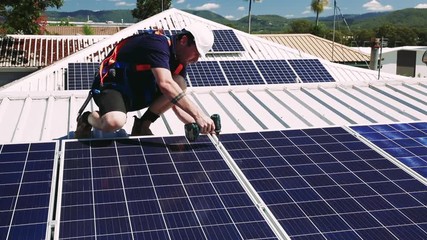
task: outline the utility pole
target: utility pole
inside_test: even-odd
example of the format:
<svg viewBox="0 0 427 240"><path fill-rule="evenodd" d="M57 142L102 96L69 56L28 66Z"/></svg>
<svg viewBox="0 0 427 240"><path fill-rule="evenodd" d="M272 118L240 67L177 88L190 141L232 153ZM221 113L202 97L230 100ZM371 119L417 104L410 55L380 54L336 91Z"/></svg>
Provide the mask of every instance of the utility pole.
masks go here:
<svg viewBox="0 0 427 240"><path fill-rule="evenodd" d="M379 62L378 66L379 64L378 69L378 80L379 80L381 75L382 61L382 53L384 41L384 37L382 35L381 39L380 48Z"/></svg>
<svg viewBox="0 0 427 240"><path fill-rule="evenodd" d="M336 23L336 0L334 0L334 12L333 27L333 33L332 48L332 63L334 60L334 49L335 39Z"/></svg>
<svg viewBox="0 0 427 240"><path fill-rule="evenodd" d="M251 31L251 14L252 0L249 0L249 5L248 20L248 32L250 35Z"/></svg>

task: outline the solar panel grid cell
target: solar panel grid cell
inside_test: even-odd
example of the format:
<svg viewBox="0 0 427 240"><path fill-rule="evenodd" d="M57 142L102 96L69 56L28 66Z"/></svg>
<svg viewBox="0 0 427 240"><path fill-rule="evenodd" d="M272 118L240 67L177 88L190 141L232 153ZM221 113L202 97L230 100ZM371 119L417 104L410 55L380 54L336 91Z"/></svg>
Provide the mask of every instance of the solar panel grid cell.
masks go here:
<svg viewBox="0 0 427 240"><path fill-rule="evenodd" d="M418 123L383 124L367 126L353 126L351 128L391 155L426 179L427 177L427 123L423 122Z"/></svg>
<svg viewBox="0 0 427 240"><path fill-rule="evenodd" d="M257 70L253 62L249 60L244 60L240 61L219 61L220 64L231 86L232 85L254 85L265 84L265 83L260 74Z"/></svg>
<svg viewBox="0 0 427 240"><path fill-rule="evenodd" d="M91 88L94 76L99 67L99 63L69 63L68 66L68 80L66 88L66 90L80 90L89 89Z"/></svg>
<svg viewBox="0 0 427 240"><path fill-rule="evenodd" d="M235 34L233 30L213 30L214 38L214 43L212 49L213 52L241 52L245 51L242 45Z"/></svg>
<svg viewBox="0 0 427 240"><path fill-rule="evenodd" d="M294 83L298 80L295 71L304 82L333 81L332 77L318 60L314 59L295 59L293 60L255 60L256 68L251 60L235 61L203 61L189 65L187 69L188 76L186 79L188 85L193 87L208 86L246 85L263 84L279 84ZM68 76L66 90L75 90L90 89L92 85L94 75L98 69L100 63L69 63L68 70ZM224 74L221 70L220 63L224 72ZM227 83L226 77L230 81ZM287 63L291 63L292 67ZM295 72L291 69L294 68Z"/></svg>
<svg viewBox="0 0 427 240"><path fill-rule="evenodd" d="M64 157L64 169L60 229L59 238L70 239L77 237L103 237L118 238L145 237L144 239L270 239L276 238L258 210L227 166L219 153L209 140L202 137L198 143L190 146L183 137L173 137L169 138L156 138L109 141L92 141L85 144L71 141L66 143ZM66 172L73 171L76 166L79 171L89 170L90 176L74 177ZM73 199L77 195L84 194L86 201ZM88 223L84 229L78 229L83 222ZM74 162L89 162L89 165Z"/></svg>
<svg viewBox="0 0 427 240"><path fill-rule="evenodd" d="M288 60L288 61L299 77L302 81L303 83L320 82L336 82L333 78L318 59L290 59L292 60Z"/></svg>
<svg viewBox="0 0 427 240"><path fill-rule="evenodd" d="M48 143L16 144L0 145L0 239L43 239L47 238L47 234L49 206L56 143L52 142Z"/></svg>
<svg viewBox="0 0 427 240"><path fill-rule="evenodd" d="M297 76L296 75L292 70L290 66L286 61L287 60L255 60L255 63L265 80L266 80L267 84L275 84L292 83L296 83Z"/></svg>
<svg viewBox="0 0 427 240"><path fill-rule="evenodd" d="M170 33L173 35L175 35L181 33L181 30L172 29L171 31L170 29Z"/></svg>
<svg viewBox="0 0 427 240"><path fill-rule="evenodd" d="M242 45L235 34L233 30L212 30L212 31L214 35L214 43L210 52L220 53L235 52L240 52L245 51ZM181 30L171 29L173 30L164 30L165 34L165 35L169 36L181 33ZM142 30L138 31L142 33Z"/></svg>
<svg viewBox="0 0 427 240"><path fill-rule="evenodd" d="M427 187L377 153L365 147L358 149L354 147L359 140L341 128L327 128L323 129L292 130L276 132L244 133L221 136L221 141L241 169L292 239L306 239L322 237L333 238L345 236L351 239L370 239L376 237L402 238L405 231L406 237L426 237L427 233L422 225L427 219L424 213L427 209L417 194L422 193L427 194ZM276 149L283 147L296 147L300 151L280 151ZM253 162L256 158L262 166L255 169ZM388 213L394 216L393 220L385 219ZM251 173L258 171L263 172L262 177ZM262 147L253 149L253 142ZM236 144L239 138L244 144ZM247 166L247 159L252 162ZM272 155L272 150L276 152L275 156ZM267 153L268 157L262 154Z"/></svg>
<svg viewBox="0 0 427 240"><path fill-rule="evenodd" d="M191 83L192 87L215 86L227 86L228 84L223 73L222 72L217 61L201 61L194 64L188 65L187 70L188 78Z"/></svg>

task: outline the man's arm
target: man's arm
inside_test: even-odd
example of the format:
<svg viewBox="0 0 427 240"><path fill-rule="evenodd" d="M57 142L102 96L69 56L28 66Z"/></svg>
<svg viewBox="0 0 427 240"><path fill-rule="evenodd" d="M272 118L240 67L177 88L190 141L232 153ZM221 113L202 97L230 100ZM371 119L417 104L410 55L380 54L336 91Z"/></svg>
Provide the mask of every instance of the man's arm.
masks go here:
<svg viewBox="0 0 427 240"><path fill-rule="evenodd" d="M167 99L168 101L166 104L174 103L175 107L179 107L181 109L186 113L191 116L200 127L202 133L213 133L215 129L215 126L213 122L209 117L204 115L201 111L185 94L184 90L180 87L178 83L173 80L171 73L168 69L162 68L153 68L152 71L155 77L160 90ZM181 114L181 117L185 117L186 121L189 117L184 115L186 114Z"/></svg>
<svg viewBox="0 0 427 240"><path fill-rule="evenodd" d="M196 121L187 113L177 106L173 106L172 109L179 120L185 124L192 123Z"/></svg>

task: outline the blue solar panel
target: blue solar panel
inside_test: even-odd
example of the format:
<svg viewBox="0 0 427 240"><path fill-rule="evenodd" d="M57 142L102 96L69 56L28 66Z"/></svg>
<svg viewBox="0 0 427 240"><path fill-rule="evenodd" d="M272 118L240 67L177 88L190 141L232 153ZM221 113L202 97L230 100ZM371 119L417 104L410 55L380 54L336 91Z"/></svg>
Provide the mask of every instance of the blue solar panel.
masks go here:
<svg viewBox="0 0 427 240"><path fill-rule="evenodd" d="M181 33L181 30L177 30L173 29L169 31L172 33L170 34L175 35Z"/></svg>
<svg viewBox="0 0 427 240"><path fill-rule="evenodd" d="M138 31L137 29L137 34L142 34L147 32L149 30L145 29L139 29ZM166 35L170 34L169 30L164 30L165 35Z"/></svg>
<svg viewBox="0 0 427 240"><path fill-rule="evenodd" d="M427 206L427 186L417 180L341 128L332 128L229 134L221 134L221 141L245 175L288 234L293 239L426 239Z"/></svg>
<svg viewBox="0 0 427 240"><path fill-rule="evenodd" d="M292 70L292 69L286 60L255 60L255 63L259 69L264 78L268 84L273 84L292 83L296 83L296 75Z"/></svg>
<svg viewBox="0 0 427 240"><path fill-rule="evenodd" d="M406 123L384 124L365 126L355 126L351 128L366 138L374 144L425 178L427 178L427 122L420 122L418 123Z"/></svg>
<svg viewBox="0 0 427 240"><path fill-rule="evenodd" d="M48 239L47 233L49 217L49 207L56 143L54 142L49 142L45 143L34 143L10 144L0 145L0 239Z"/></svg>
<svg viewBox="0 0 427 240"><path fill-rule="evenodd" d="M220 61L220 64L223 69L226 76L231 86L232 85L252 85L265 84L265 83L260 74L257 70L253 62L249 60L243 60L239 61Z"/></svg>
<svg viewBox="0 0 427 240"><path fill-rule="evenodd" d="M273 232L214 146L207 137L203 137L195 144L189 145L184 137L171 137L167 138L148 138L119 140L69 141L65 142L62 174L63 178L60 206L60 226L57 234L60 239L94 238L101 239L107 238L114 239L243 239L277 239Z"/></svg>
<svg viewBox="0 0 427 240"><path fill-rule="evenodd" d="M92 85L93 79L95 74L98 70L99 66L99 63L69 63L68 66L68 78L66 86L66 90L79 90L90 89Z"/></svg>
<svg viewBox="0 0 427 240"><path fill-rule="evenodd" d="M297 74L304 83L321 82L336 82L333 78L318 59L291 59L293 60L288 60L288 61Z"/></svg>
<svg viewBox="0 0 427 240"><path fill-rule="evenodd" d="M245 51L242 45L235 34L233 30L213 30L214 38L214 43L212 49L213 52L240 52Z"/></svg>
<svg viewBox="0 0 427 240"><path fill-rule="evenodd" d="M242 45L235 34L233 30L212 30L212 31L214 35L214 43L211 50L208 52L213 53L211 52L219 53L236 52L240 52L245 51ZM181 30L171 29L173 30L164 30L165 36L169 36L181 33ZM140 30L139 32L141 33L144 31Z"/></svg>
<svg viewBox="0 0 427 240"><path fill-rule="evenodd" d="M191 87L210 86L227 86L228 84L223 73L222 72L217 61L201 61L191 64L187 67L188 78L191 83Z"/></svg>
<svg viewBox="0 0 427 240"><path fill-rule="evenodd" d="M181 32L181 30L174 30L164 29L159 30L165 35L169 37L173 34L176 34ZM141 29L137 30L137 34L146 34L148 33L151 34L158 30L156 29L151 28L147 29Z"/></svg>
<svg viewBox="0 0 427 240"><path fill-rule="evenodd" d="M164 29L166 30L163 30L165 35L169 37L172 35L178 34L182 31L180 30L173 29L171 30ZM142 29L141 31L138 32L143 33Z"/></svg>

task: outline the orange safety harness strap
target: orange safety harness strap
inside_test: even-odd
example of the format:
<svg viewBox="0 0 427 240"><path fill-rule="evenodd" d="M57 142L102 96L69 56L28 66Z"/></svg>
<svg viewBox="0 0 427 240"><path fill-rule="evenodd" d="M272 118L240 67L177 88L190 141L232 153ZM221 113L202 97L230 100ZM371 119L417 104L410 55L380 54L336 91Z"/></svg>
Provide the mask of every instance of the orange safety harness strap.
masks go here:
<svg viewBox="0 0 427 240"><path fill-rule="evenodd" d="M104 67L109 67L113 66L116 61L118 50L126 43L128 39L123 39L125 40L120 41L114 49L111 55L107 57L101 62L99 70L100 82L100 86L102 87L104 82L104 78L108 75L108 70L104 72Z"/></svg>
<svg viewBox="0 0 427 240"><path fill-rule="evenodd" d="M135 66L135 70L138 71L146 71L151 69L151 65L147 64L138 64ZM173 74L176 75L177 75L183 70L184 66L181 64L179 64L175 70Z"/></svg>
<svg viewBox="0 0 427 240"><path fill-rule="evenodd" d="M181 64L179 64L175 70L174 73L174 75L178 75L183 69L185 67Z"/></svg>

